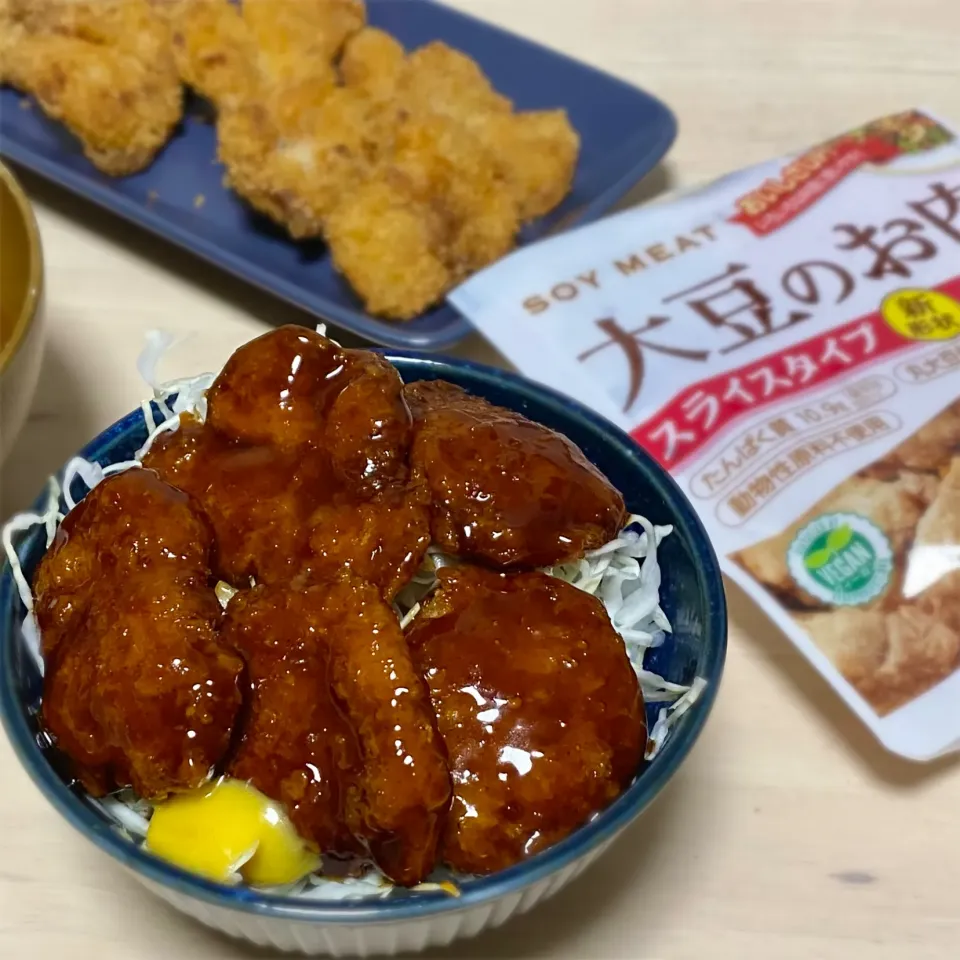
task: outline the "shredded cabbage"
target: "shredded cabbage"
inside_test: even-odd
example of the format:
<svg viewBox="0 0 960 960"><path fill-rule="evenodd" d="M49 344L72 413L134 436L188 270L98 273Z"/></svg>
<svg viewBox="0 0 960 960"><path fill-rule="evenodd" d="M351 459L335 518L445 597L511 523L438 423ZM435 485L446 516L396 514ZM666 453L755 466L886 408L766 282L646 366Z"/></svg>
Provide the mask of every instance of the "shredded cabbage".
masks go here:
<svg viewBox="0 0 960 960"><path fill-rule="evenodd" d="M96 802L101 810L109 814L130 837L141 842L146 837L149 825L149 818L152 814L152 807L138 798L130 791L124 791L124 794L110 796Z"/></svg>
<svg viewBox="0 0 960 960"><path fill-rule="evenodd" d="M151 329L146 333L144 346L136 362L138 372L143 380L152 390L155 398L163 397L163 385L160 381L157 372L160 362L165 354L169 352L178 341L175 335L168 331L155 329Z"/></svg>
<svg viewBox="0 0 960 960"><path fill-rule="evenodd" d="M226 609L230 601L234 595L240 591L235 588L221 579L215 586L215 594L222 609Z"/></svg>
<svg viewBox="0 0 960 960"><path fill-rule="evenodd" d="M686 691L667 708L661 708L653 728L650 732L645 757L648 761L654 759L660 752L669 734L671 727L696 703L707 684L705 678L697 677Z"/></svg>
<svg viewBox="0 0 960 960"><path fill-rule="evenodd" d="M600 599L623 642L647 703L666 702L649 734L646 755L648 762L658 755L677 721L696 703L707 683L699 676L688 686L668 681L643 667L646 652L662 644L672 627L659 603L661 573L656 551L663 540L673 532L673 526L654 526L645 517L633 514L617 537L576 561L543 569L546 573ZM42 675L44 667L40 635L33 612L33 597L13 542L13 535L39 525L45 527L48 548L64 515L59 508L61 493L68 512L76 506L74 494L78 480L90 491L107 476L137 467L158 436L178 428L184 412L204 421L207 413L206 392L216 376L211 373L161 383L156 375L160 359L177 341L169 332L150 331L136 366L153 393L152 400L164 418L157 424L149 399L140 405L149 438L131 460L103 466L76 456L65 467L62 489L55 477L49 478L47 503L43 513L18 513L2 529L2 543L26 614L21 628L26 649ZM361 877L334 880L315 873L293 885L263 892L327 901L388 896L394 887L372 863ZM459 561L431 545L419 570L399 593L394 604L402 629L407 629L421 611L423 601L437 586L436 570ZM100 801L89 797L86 801L112 819L118 830L134 842L143 843L152 811L151 805L126 788ZM441 869L413 890L428 891L442 890L457 897L456 877ZM224 609L238 589L220 580L214 591ZM316 328L324 335L325 324Z"/></svg>

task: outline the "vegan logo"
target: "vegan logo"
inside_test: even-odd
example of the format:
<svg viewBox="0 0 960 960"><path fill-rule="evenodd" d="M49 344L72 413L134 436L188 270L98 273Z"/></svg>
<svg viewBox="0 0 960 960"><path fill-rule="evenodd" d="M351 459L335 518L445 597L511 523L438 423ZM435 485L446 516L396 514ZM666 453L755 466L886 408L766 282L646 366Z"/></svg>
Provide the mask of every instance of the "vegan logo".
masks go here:
<svg viewBox="0 0 960 960"><path fill-rule="evenodd" d="M799 531L788 549L787 562L791 575L801 588L823 602L839 606L855 606L867 603L881 594L889 583L893 565L892 549L884 532L866 517L851 513L831 513L817 516Z"/></svg>

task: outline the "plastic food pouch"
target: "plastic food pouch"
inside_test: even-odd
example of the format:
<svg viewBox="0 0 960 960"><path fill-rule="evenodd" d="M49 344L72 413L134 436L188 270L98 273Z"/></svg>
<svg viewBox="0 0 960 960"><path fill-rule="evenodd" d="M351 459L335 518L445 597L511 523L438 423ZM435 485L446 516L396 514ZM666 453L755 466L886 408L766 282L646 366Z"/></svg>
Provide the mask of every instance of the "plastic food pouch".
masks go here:
<svg viewBox="0 0 960 960"><path fill-rule="evenodd" d="M762 164L675 199L627 211L519 251L472 278L450 296L453 303L525 374L582 401L623 428L672 473L700 513L728 575L754 597L889 750L921 761L960 747L960 203L960 146L955 133L923 111L886 117L799 155Z"/></svg>

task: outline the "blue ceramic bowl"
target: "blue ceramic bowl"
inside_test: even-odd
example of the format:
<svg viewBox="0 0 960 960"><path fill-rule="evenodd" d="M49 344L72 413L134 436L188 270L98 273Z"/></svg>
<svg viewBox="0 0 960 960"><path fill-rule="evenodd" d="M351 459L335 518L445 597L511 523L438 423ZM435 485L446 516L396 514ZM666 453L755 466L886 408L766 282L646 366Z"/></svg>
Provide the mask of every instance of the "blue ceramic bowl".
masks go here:
<svg viewBox="0 0 960 960"><path fill-rule="evenodd" d="M624 494L630 511L644 514L656 524L673 523L676 532L664 541L659 554L663 575L661 602L675 629L664 645L648 654L648 666L673 682L689 683L698 675L708 682L701 700L679 720L663 750L609 808L563 841L523 863L488 877L465 881L459 899L444 894L398 891L386 900L325 903L266 896L247 888L227 888L197 878L142 852L69 785L39 744L36 717L42 681L24 647L20 624L24 614L8 565L0 578L0 716L20 760L43 794L75 827L168 902L205 923L233 935L286 950L343 955L394 953L443 944L500 923L558 890L598 856L655 798L688 754L708 717L719 683L726 649L726 610L720 570L705 531L678 486L648 455L614 426L573 401L516 376L475 364L408 353L387 353L406 381L445 378L490 401L516 410L570 437ZM80 453L102 465L130 458L147 437L142 416L139 410L112 425ZM21 540L18 553L29 578L44 550L43 530L36 529ZM656 711L648 707L648 720L652 725Z"/></svg>

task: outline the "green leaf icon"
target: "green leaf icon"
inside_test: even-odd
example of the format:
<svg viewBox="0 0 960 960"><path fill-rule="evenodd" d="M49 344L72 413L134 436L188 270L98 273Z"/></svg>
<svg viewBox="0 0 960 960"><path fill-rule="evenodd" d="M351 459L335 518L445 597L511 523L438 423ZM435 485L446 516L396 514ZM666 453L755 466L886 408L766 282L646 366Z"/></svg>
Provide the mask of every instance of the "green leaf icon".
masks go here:
<svg viewBox="0 0 960 960"><path fill-rule="evenodd" d="M814 570L818 569L828 562L832 555L832 552L829 547L825 547L818 550L815 550L808 554L804 559L805 566L810 570Z"/></svg>
<svg viewBox="0 0 960 960"><path fill-rule="evenodd" d="M845 524L828 533L826 547L829 551L839 551L848 545L852 539L853 533L849 525Z"/></svg>

